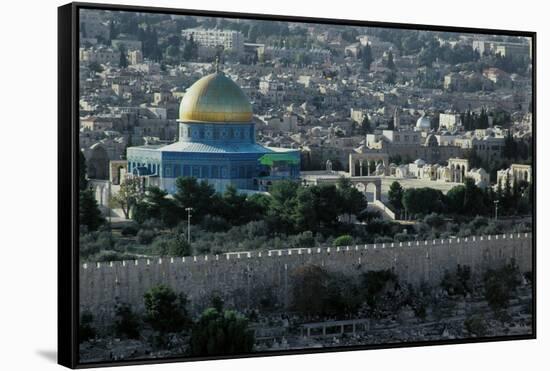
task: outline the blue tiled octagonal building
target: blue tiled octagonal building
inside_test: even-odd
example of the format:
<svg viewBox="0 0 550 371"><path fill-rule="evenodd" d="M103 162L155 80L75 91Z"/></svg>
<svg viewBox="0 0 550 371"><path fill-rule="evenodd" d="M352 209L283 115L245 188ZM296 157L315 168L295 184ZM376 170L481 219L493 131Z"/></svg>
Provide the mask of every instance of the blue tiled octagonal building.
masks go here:
<svg viewBox="0 0 550 371"><path fill-rule="evenodd" d="M208 75L195 82L186 92L180 104L179 120L179 140L172 144L161 146L148 145L127 148L128 172L133 175L145 177L148 185L155 185L171 193L175 193L175 181L177 177L194 177L200 180L204 180L213 185L217 192L223 192L229 184L241 190L262 190L275 179L299 179L300 157L299 150L265 147L256 143L255 126L252 118L253 114L250 102L239 86L221 71L217 70L212 74Z"/></svg>

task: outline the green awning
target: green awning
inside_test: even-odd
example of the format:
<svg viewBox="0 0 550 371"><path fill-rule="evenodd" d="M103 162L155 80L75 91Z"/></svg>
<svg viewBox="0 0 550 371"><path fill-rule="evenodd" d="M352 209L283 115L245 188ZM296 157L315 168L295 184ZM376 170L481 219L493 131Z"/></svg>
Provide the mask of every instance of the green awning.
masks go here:
<svg viewBox="0 0 550 371"><path fill-rule="evenodd" d="M259 162L263 165L269 166L273 166L274 162L285 162L296 165L300 162L299 161L296 157L297 156L287 153L274 153L270 154L266 154L262 156L259 160Z"/></svg>

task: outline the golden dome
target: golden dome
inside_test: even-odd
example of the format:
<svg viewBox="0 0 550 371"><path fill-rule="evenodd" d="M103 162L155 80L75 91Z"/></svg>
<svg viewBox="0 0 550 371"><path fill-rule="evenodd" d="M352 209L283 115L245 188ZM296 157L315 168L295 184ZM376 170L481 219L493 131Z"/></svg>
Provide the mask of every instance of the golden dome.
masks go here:
<svg viewBox="0 0 550 371"><path fill-rule="evenodd" d="M252 107L248 99L239 86L222 72L216 72L200 79L191 86L186 92L180 104L179 117L181 121L218 123L237 122L252 122Z"/></svg>

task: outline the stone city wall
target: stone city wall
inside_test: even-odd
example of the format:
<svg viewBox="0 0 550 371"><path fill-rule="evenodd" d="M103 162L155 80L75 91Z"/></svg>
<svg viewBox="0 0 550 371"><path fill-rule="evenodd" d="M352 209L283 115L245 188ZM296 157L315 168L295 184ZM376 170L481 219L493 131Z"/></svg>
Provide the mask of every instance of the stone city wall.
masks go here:
<svg viewBox="0 0 550 371"><path fill-rule="evenodd" d="M514 259L521 272L532 271L532 235L527 233L464 238L350 246L337 248L331 247L244 252L179 258L167 258L105 263L86 263L80 266L80 310L90 310L98 323L111 323L114 317L114 309L117 303L129 303L137 311L143 311L143 294L153 286L164 284L179 292L185 293L190 301L190 308L195 314L203 310L214 294L221 296L228 306L242 310L259 307L261 301L271 297L273 301L286 308L290 303L292 284L291 274L297 268L309 264L322 266L329 270L352 275L372 270L393 269L400 280L416 285L422 283L439 284L446 270L455 271L457 264L470 266L474 277L484 273L487 268L498 268Z"/></svg>

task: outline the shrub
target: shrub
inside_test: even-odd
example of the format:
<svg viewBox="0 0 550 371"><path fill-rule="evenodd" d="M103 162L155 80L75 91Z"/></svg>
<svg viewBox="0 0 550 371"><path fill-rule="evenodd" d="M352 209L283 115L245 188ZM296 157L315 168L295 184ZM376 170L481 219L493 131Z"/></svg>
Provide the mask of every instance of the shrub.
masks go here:
<svg viewBox="0 0 550 371"><path fill-rule="evenodd" d="M193 326L191 333L190 344L190 353L194 356L221 355L245 353L252 351L254 344L254 332L248 328L248 319L235 311L223 309L223 302L219 301L212 303L212 307L206 309L198 320Z"/></svg>
<svg viewBox="0 0 550 371"><path fill-rule="evenodd" d="M96 238L97 233L91 232L93 233L88 233L80 235L80 239L79 250L81 259L86 259L90 256L96 254L101 250L101 246L97 243Z"/></svg>
<svg viewBox="0 0 550 371"><path fill-rule="evenodd" d="M441 287L446 290L449 295L459 295L466 296L466 294L472 292L471 277L471 270L469 266L465 266L457 265L457 270L453 273L446 271L443 278L441 283Z"/></svg>
<svg viewBox="0 0 550 371"><path fill-rule="evenodd" d="M361 298L359 294L359 290L355 282L351 279L341 274L330 272L322 267L314 265L307 265L295 269L291 274L291 279L293 283L292 292L292 308L304 316L323 316L340 317L357 313L361 302Z"/></svg>
<svg viewBox="0 0 550 371"><path fill-rule="evenodd" d="M119 337L125 337L131 339L138 339L140 334L140 325L139 316L134 313L131 308L129 304L122 304L116 307L116 316L117 318L115 322L115 334Z"/></svg>
<svg viewBox="0 0 550 371"><path fill-rule="evenodd" d="M384 312L394 309L399 306L396 296L396 291L399 287L397 275L392 270L380 270L378 271L368 271L362 275L362 282L361 286L362 290L361 295L366 301L369 306L369 316L381 317Z"/></svg>
<svg viewBox="0 0 550 371"><path fill-rule="evenodd" d="M98 262L107 262L123 260L125 255L116 251L110 250L103 250L93 256L93 260L97 261Z"/></svg>
<svg viewBox="0 0 550 371"><path fill-rule="evenodd" d="M178 234L171 239L168 243L168 252L169 256L173 256L178 257L187 256L191 255L191 247L185 238L184 234Z"/></svg>
<svg viewBox="0 0 550 371"><path fill-rule="evenodd" d="M136 236L138 232L138 230L137 226L133 225L129 225L122 228L121 233L124 236Z"/></svg>
<svg viewBox="0 0 550 371"><path fill-rule="evenodd" d="M183 294L177 294L171 288L161 285L152 288L144 294L145 312L145 319L151 326L155 330L162 334L173 332L178 332L186 328L190 321L190 319L186 308L187 304L187 297Z"/></svg>
<svg viewBox="0 0 550 371"><path fill-rule="evenodd" d="M362 221L369 223L377 219L382 219L382 214L377 210L371 210L365 209L357 215L357 220Z"/></svg>
<svg viewBox="0 0 550 371"><path fill-rule="evenodd" d="M157 230L162 228L163 226L163 222L157 219L148 219L143 223L142 228L144 229ZM187 225L186 222L185 225Z"/></svg>
<svg viewBox="0 0 550 371"><path fill-rule="evenodd" d="M268 225L265 221L261 220L262 221L252 221L241 227L243 231L247 234L249 239L250 238L268 236L272 233L271 232Z"/></svg>
<svg viewBox="0 0 550 371"><path fill-rule="evenodd" d="M165 256L168 255L168 243L171 237L166 235L162 235L157 237L156 237L151 244L151 249L153 254L161 256Z"/></svg>
<svg viewBox="0 0 550 371"><path fill-rule="evenodd" d="M469 224L473 230L478 231L482 229L484 227L488 226L489 222L489 221L486 217L476 216Z"/></svg>
<svg viewBox="0 0 550 371"><path fill-rule="evenodd" d="M88 311L82 311L81 315L78 334L79 338L79 343L84 343L82 342L86 341L96 337L96 331L92 325L93 319L93 315Z"/></svg>
<svg viewBox="0 0 550 371"><path fill-rule="evenodd" d="M114 245L114 249L115 251L123 253L127 251L128 249L132 244L132 242L124 239L119 239L118 241L117 239Z"/></svg>
<svg viewBox="0 0 550 371"><path fill-rule="evenodd" d="M353 244L353 237L349 235L342 235L338 237L333 241L333 245L334 247L343 246L348 246Z"/></svg>
<svg viewBox="0 0 550 371"><path fill-rule="evenodd" d="M374 243L389 243L393 242L393 238L386 236L379 236L374 239Z"/></svg>
<svg viewBox="0 0 550 371"><path fill-rule="evenodd" d="M462 238L471 236L472 234L473 236L472 230L469 228L464 228L466 229L462 229L458 232L457 236Z"/></svg>
<svg viewBox="0 0 550 371"><path fill-rule="evenodd" d="M407 241L411 240L411 236L409 234L405 233L398 233L394 235L394 240L400 242Z"/></svg>
<svg viewBox="0 0 550 371"><path fill-rule="evenodd" d="M501 233L501 228L499 224L492 222L491 222L483 229L482 233L486 235L493 235Z"/></svg>
<svg viewBox="0 0 550 371"><path fill-rule="evenodd" d="M205 215L201 223L201 228L207 231L216 232L220 232L228 230L232 226L225 219L219 216Z"/></svg>
<svg viewBox="0 0 550 371"><path fill-rule="evenodd" d="M482 315L474 315L467 317L464 321L464 325L468 333L478 337L483 336L487 334L487 324L485 320Z"/></svg>
<svg viewBox="0 0 550 371"><path fill-rule="evenodd" d="M306 231L296 235L295 235L291 242L292 246L292 247L303 248L309 248L315 246L315 241L313 237L313 233L310 231Z"/></svg>
<svg viewBox="0 0 550 371"><path fill-rule="evenodd" d="M442 226L445 222L443 218L443 217L438 214L434 213L431 213L424 218L424 223L428 224L430 227L434 228L438 228Z"/></svg>
<svg viewBox="0 0 550 371"><path fill-rule="evenodd" d="M110 249L114 247L114 241L112 233L109 231L106 231L102 232L98 232L96 241L100 248L105 250Z"/></svg>
<svg viewBox="0 0 550 371"><path fill-rule="evenodd" d="M520 282L519 270L514 261L498 270L489 269L484 275L485 293L485 297L489 305L493 310L497 314L506 308L510 299Z"/></svg>
<svg viewBox="0 0 550 371"><path fill-rule="evenodd" d="M153 230L149 229L141 229L137 234L137 239L140 244L146 244L144 245L150 244L153 240L155 238L156 234Z"/></svg>

